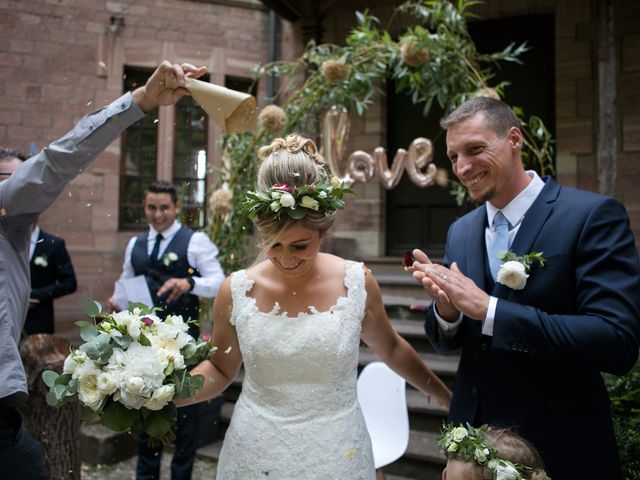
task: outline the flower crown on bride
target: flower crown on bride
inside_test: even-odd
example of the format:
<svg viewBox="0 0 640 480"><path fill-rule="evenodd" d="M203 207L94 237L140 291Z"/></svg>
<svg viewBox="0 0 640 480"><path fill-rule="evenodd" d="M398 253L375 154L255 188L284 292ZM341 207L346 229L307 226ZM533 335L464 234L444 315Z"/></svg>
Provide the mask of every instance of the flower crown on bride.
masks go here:
<svg viewBox="0 0 640 480"><path fill-rule="evenodd" d="M448 454L452 454L457 458L466 462L475 463L480 466L486 468L491 472L493 480L525 480L530 478L533 469L528 466L512 462L500 457L497 449L488 440L488 429L487 424L476 428L470 425L454 427L453 423L443 424L441 436L438 442L439 447Z"/></svg>
<svg viewBox="0 0 640 480"><path fill-rule="evenodd" d="M342 198L345 193L355 194L354 191L347 187L334 176L330 181L324 178L312 184L308 184L296 187L286 184L277 184L264 191L258 190L247 192L246 196L242 203L242 209L251 218L271 213L280 219L284 211L291 219L298 220L304 218L307 213L313 212L326 215L344 207L345 203Z"/></svg>

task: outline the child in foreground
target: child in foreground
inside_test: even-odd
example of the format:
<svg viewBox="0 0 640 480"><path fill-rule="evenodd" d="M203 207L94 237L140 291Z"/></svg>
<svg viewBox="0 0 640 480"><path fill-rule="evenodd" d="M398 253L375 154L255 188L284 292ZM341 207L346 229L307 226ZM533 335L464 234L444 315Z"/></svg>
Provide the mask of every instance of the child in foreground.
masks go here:
<svg viewBox="0 0 640 480"><path fill-rule="evenodd" d="M444 426L439 446L448 455L448 462L442 474L443 480L550 480L545 471L541 457L533 445L511 430L502 428L483 426L475 428L469 425L456 427L451 424Z"/></svg>

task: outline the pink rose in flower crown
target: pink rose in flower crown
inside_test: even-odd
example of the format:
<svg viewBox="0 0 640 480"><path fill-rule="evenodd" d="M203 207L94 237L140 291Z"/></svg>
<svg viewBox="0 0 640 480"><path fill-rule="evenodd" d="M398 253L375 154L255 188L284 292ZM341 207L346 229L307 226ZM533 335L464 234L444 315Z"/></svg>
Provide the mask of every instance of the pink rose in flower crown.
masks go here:
<svg viewBox="0 0 640 480"><path fill-rule="evenodd" d="M287 184L277 184L273 186L273 189L280 190L284 192L291 193L293 192L293 188Z"/></svg>

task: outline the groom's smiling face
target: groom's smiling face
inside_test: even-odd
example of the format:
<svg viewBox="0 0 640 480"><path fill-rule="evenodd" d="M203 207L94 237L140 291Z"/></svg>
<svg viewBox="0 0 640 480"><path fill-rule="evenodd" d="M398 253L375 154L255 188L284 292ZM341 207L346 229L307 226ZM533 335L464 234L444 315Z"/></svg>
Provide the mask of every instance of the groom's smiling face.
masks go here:
<svg viewBox="0 0 640 480"><path fill-rule="evenodd" d="M522 138L519 129L511 128L504 137L499 135L486 126L482 112L476 114L447 128L447 153L452 163L453 172L468 190L472 200L478 203L489 201L496 207L501 208L509 202L518 192L519 185L516 180L521 163L519 152Z"/></svg>

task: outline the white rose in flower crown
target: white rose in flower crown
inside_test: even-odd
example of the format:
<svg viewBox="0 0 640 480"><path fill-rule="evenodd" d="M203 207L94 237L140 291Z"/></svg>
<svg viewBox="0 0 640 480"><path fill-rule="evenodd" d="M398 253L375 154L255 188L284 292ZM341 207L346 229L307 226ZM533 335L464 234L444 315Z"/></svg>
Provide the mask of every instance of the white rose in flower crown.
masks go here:
<svg viewBox="0 0 640 480"><path fill-rule="evenodd" d="M476 448L474 452L474 456L476 460L477 461L481 463L485 462L490 452L487 448Z"/></svg>
<svg viewBox="0 0 640 480"><path fill-rule="evenodd" d="M319 208L319 202L311 197L306 195L304 196L303 196L300 202L300 206L317 211Z"/></svg>
<svg viewBox="0 0 640 480"><path fill-rule="evenodd" d="M175 390L173 385L164 385L154 390L154 391L151 397L148 401L144 403L144 407L150 410L160 410L168 403L172 400L174 396Z"/></svg>
<svg viewBox="0 0 640 480"><path fill-rule="evenodd" d="M506 261L501 267L497 275L497 282L506 285L506 286L515 290L521 290L525 287L527 279L529 276L524 265L518 261Z"/></svg>
<svg viewBox="0 0 640 480"><path fill-rule="evenodd" d="M280 203L283 207L287 207L293 209L295 206L295 198L289 193L285 192L285 194L284 192L279 200Z"/></svg>
<svg viewBox="0 0 640 480"><path fill-rule="evenodd" d="M495 467L496 476L496 480L517 480L522 479L520 475L513 465L506 463L500 463Z"/></svg>
<svg viewBox="0 0 640 480"><path fill-rule="evenodd" d="M468 434L468 432L466 428L462 427L457 427L452 430L452 437L455 442L459 442L463 440Z"/></svg>
<svg viewBox="0 0 640 480"><path fill-rule="evenodd" d="M458 449L458 444L454 442L452 442L447 449L448 452L452 453L457 451Z"/></svg>
<svg viewBox="0 0 640 480"><path fill-rule="evenodd" d="M281 206L279 202L278 201L274 201L270 203L270 209L275 212L277 212L280 210Z"/></svg>

